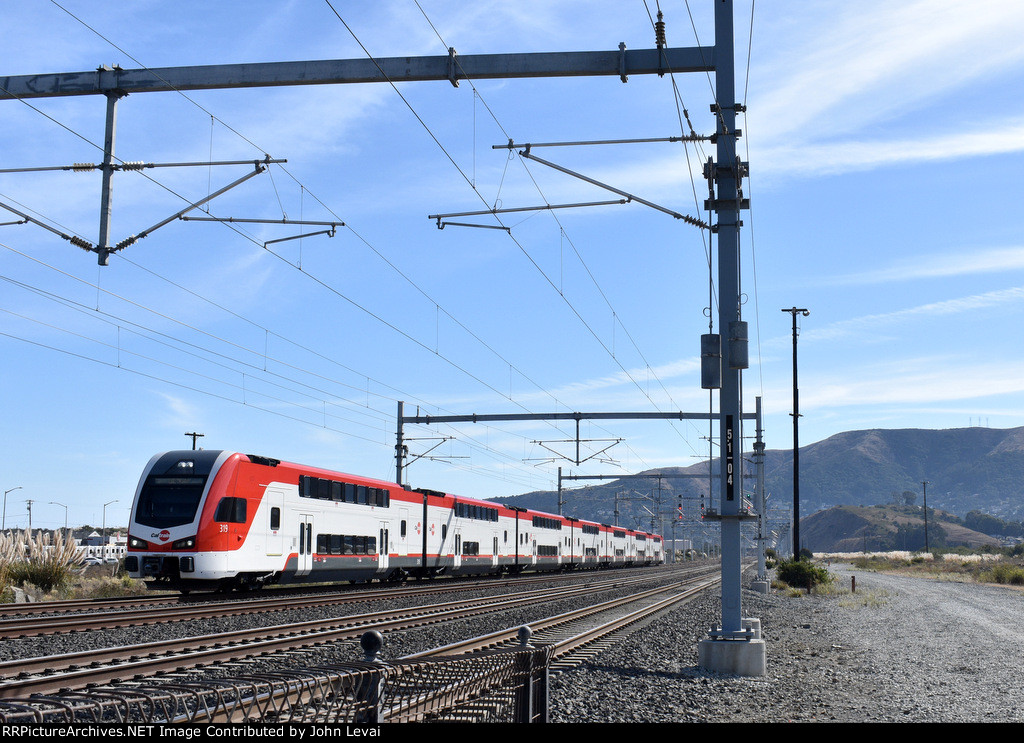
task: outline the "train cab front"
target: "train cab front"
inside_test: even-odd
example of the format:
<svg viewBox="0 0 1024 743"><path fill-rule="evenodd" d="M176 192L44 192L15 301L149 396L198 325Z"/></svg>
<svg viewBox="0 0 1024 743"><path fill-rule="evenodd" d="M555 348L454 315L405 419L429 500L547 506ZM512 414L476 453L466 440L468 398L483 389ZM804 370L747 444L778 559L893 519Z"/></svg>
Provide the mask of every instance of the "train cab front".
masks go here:
<svg viewBox="0 0 1024 743"><path fill-rule="evenodd" d="M222 575L216 575L215 565L209 565L210 560L200 552L197 535L202 505L219 470L231 453L215 451L175 451L158 455L151 460L144 471L135 497L129 531L125 568L132 577L146 580L149 587L186 590L216 588Z"/></svg>

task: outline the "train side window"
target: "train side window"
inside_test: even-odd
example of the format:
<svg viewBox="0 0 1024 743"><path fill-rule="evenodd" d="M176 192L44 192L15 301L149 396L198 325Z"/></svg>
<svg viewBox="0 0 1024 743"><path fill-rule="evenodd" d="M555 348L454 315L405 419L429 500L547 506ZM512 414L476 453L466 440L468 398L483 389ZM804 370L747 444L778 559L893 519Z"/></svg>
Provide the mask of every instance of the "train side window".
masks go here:
<svg viewBox="0 0 1024 743"><path fill-rule="evenodd" d="M219 502L215 513L214 520L218 522L239 523L245 524L246 520L246 500L243 498L231 497L224 497Z"/></svg>
<svg viewBox="0 0 1024 743"><path fill-rule="evenodd" d="M405 539L407 532L407 523L404 519L400 523L400 536Z"/></svg>
<svg viewBox="0 0 1024 743"><path fill-rule="evenodd" d="M281 509L278 507L272 507L270 514L270 530L280 530L280 523Z"/></svg>
<svg viewBox="0 0 1024 743"><path fill-rule="evenodd" d="M446 524L442 524L442 528L441 533L442 541L446 539L447 533L447 526Z"/></svg>

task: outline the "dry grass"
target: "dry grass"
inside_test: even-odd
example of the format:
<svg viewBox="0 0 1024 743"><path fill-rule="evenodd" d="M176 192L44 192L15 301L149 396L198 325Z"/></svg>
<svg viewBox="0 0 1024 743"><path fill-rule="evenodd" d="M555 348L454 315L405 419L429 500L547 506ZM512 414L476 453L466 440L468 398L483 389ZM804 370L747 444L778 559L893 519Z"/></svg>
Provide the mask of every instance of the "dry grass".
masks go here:
<svg viewBox="0 0 1024 743"><path fill-rule="evenodd" d="M24 591L32 600L41 601L74 598L102 598L147 593L144 584L125 575L115 576L110 568L105 566L99 575L79 566L83 550L60 532L49 533L37 532L34 536L22 531L0 534L0 602L8 603L14 601L14 587Z"/></svg>
<svg viewBox="0 0 1024 743"><path fill-rule="evenodd" d="M947 553L938 556L928 553L852 553L848 555L828 555L830 559L848 561L860 570L905 574L945 581L965 583L997 583L1005 585L1024 585L1024 561L1019 556L1014 558L992 554L969 554Z"/></svg>

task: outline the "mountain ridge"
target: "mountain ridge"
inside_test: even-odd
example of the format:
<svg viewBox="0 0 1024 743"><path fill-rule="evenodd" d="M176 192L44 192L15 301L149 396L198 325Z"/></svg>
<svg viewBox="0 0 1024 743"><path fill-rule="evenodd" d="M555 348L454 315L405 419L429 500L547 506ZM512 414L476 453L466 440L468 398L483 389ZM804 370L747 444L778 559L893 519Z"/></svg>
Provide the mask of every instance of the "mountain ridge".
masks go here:
<svg viewBox="0 0 1024 743"><path fill-rule="evenodd" d="M970 427L957 429L870 429L842 432L800 448L800 508L802 517L836 506L865 506L896 503L922 505L926 493L929 506L962 517L971 511L980 511L1008 521L1024 521L1024 427L1005 429ZM564 512L586 519L612 524L617 510L619 524L639 528L651 528L650 517L640 506L658 501L658 482L661 486L661 513L671 516L682 503L684 523L699 522L700 506L711 507L718 499L717 488L713 498L709 498L708 462L691 465L659 468L640 472L651 479L620 479L563 491ZM765 451L765 480L770 518L787 521L793 496L792 449L774 449ZM501 501L550 512L557 510L557 492L535 491ZM748 462L745 489L750 495L754 483L752 467ZM711 465L717 472L717 459Z"/></svg>

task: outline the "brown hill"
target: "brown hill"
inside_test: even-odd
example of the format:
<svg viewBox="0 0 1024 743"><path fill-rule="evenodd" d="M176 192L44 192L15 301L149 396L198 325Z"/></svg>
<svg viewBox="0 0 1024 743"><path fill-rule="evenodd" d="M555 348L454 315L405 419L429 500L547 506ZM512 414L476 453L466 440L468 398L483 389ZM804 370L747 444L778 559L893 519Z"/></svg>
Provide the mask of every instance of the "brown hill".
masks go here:
<svg viewBox="0 0 1024 743"><path fill-rule="evenodd" d="M817 512L801 520L801 543L813 552L843 552L905 550L914 551L925 547L925 526L922 509L880 506L839 506ZM998 540L965 527L954 517L941 511L929 509L928 528L928 544L929 548L963 546L971 548L998 546Z"/></svg>

